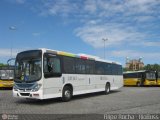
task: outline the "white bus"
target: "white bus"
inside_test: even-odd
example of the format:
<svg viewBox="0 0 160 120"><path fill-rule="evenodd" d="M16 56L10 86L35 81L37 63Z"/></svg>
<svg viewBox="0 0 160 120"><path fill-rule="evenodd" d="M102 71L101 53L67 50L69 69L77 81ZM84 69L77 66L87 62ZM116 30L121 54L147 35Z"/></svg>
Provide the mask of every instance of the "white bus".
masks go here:
<svg viewBox="0 0 160 120"><path fill-rule="evenodd" d="M63 101L69 101L73 95L76 95L88 93L103 91L107 94L112 90L118 89L122 87L123 83L122 66L118 63L106 61L101 59L97 57L93 57L88 55L78 55L70 53L65 52L46 49L39 49L35 50L30 50L18 53L16 57L15 68L15 75L13 91L13 97L25 98L42 99L47 99L52 98L61 97Z"/></svg>

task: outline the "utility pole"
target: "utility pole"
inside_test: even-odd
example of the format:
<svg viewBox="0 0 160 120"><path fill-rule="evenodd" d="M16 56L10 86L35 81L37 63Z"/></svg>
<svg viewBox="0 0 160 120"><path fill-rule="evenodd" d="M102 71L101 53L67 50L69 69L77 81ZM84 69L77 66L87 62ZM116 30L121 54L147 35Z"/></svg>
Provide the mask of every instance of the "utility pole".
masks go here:
<svg viewBox="0 0 160 120"><path fill-rule="evenodd" d="M108 41L108 39L106 38L102 38L102 39L104 43L104 60L106 57L106 41Z"/></svg>

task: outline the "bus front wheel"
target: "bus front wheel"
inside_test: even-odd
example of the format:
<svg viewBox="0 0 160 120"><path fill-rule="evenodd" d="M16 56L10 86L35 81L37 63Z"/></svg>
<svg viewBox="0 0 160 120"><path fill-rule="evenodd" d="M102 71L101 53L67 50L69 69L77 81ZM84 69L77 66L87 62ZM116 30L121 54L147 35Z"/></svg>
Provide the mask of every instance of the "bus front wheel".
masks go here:
<svg viewBox="0 0 160 120"><path fill-rule="evenodd" d="M108 82L105 87L105 93L106 95L110 93L110 84Z"/></svg>
<svg viewBox="0 0 160 120"><path fill-rule="evenodd" d="M140 87L141 86L140 82L137 82L137 86Z"/></svg>
<svg viewBox="0 0 160 120"><path fill-rule="evenodd" d="M62 101L66 102L71 100L72 96L72 90L69 86L65 86L63 90L62 97Z"/></svg>

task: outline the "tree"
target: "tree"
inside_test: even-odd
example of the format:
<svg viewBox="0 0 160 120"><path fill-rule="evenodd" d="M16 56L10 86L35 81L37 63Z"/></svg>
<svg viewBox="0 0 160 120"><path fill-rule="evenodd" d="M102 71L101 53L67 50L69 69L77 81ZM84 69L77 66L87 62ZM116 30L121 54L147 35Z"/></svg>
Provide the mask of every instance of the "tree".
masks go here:
<svg viewBox="0 0 160 120"><path fill-rule="evenodd" d="M160 72L160 64L149 64L145 65L142 69L139 70L145 70L158 71ZM129 71L129 69L125 68L123 68L124 73L125 71Z"/></svg>
<svg viewBox="0 0 160 120"><path fill-rule="evenodd" d="M128 71L128 69L124 67L123 68L123 72L124 72Z"/></svg>
<svg viewBox="0 0 160 120"><path fill-rule="evenodd" d="M0 67L3 66L7 66L7 64L0 63Z"/></svg>
<svg viewBox="0 0 160 120"><path fill-rule="evenodd" d="M150 65L152 64L146 64L148 65L144 66L144 70L149 70L156 71L160 71L160 65L158 64L154 64Z"/></svg>

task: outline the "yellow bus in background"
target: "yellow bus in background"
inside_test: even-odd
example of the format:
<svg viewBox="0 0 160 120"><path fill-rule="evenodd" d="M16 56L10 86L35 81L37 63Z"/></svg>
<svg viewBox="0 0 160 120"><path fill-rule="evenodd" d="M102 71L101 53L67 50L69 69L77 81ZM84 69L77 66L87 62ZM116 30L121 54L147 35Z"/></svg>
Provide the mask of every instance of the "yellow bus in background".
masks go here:
<svg viewBox="0 0 160 120"><path fill-rule="evenodd" d="M153 85L157 85L156 78L156 72L154 71L149 71L144 70L140 71L131 71L125 72L123 73L124 81L124 85L127 86L146 86Z"/></svg>
<svg viewBox="0 0 160 120"><path fill-rule="evenodd" d="M14 67L12 66L4 66L2 67L1 65L0 70L0 88L8 88L13 87L14 72Z"/></svg>
<svg viewBox="0 0 160 120"><path fill-rule="evenodd" d="M160 86L160 72L157 71L156 78L157 76L157 85Z"/></svg>

